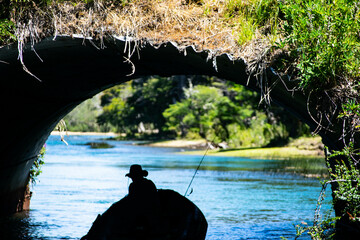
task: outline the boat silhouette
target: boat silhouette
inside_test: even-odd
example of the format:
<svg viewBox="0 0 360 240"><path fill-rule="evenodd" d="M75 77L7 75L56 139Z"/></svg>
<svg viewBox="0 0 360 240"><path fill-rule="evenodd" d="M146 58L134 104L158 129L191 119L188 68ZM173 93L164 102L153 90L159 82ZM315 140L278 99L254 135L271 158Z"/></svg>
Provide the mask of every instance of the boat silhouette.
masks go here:
<svg viewBox="0 0 360 240"><path fill-rule="evenodd" d="M107 210L103 214L99 214L88 232L81 240L146 240L204 240L206 235L208 224L202 212L195 204L185 197L175 191L167 189L158 189L155 198L151 199L144 198L136 199L128 195L115 203Z"/></svg>

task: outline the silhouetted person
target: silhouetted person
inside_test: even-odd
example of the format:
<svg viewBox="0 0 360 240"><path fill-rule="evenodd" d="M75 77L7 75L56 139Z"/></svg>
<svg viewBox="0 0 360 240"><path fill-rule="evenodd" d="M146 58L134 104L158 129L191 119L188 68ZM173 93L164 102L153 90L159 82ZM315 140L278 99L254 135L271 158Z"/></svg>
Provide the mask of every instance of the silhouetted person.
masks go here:
<svg viewBox="0 0 360 240"><path fill-rule="evenodd" d="M140 165L134 164L136 165L131 165L129 173L124 176L131 178L132 182L129 187L129 192L128 197L134 207L131 211L130 209L133 220L133 224L135 228L133 234L137 236L136 240L137 239L145 239L142 237L146 236L146 233L150 231L157 232L158 228L157 224L159 221L158 212L159 214L159 200L157 194L157 190L155 184L151 180L144 178L149 174L145 169L144 171Z"/></svg>
<svg viewBox="0 0 360 240"><path fill-rule="evenodd" d="M129 187L129 197L136 198L144 198L148 199L154 197L156 194L157 190L155 184L150 180L145 178L148 174L147 170L143 170L141 166L136 164L135 164L130 167L130 169L129 173L124 176L131 178L132 182Z"/></svg>
<svg viewBox="0 0 360 240"><path fill-rule="evenodd" d="M99 214L89 231L85 236L80 239L85 240L114 239L142 240L153 239L201 240L205 240L207 228L207 223L205 218L201 212L193 203L183 196L172 190L157 190L155 185L152 181L145 178L149 173L139 165L131 165L129 173L124 176L132 178L132 182L129 187L129 194L115 203L101 215Z"/></svg>

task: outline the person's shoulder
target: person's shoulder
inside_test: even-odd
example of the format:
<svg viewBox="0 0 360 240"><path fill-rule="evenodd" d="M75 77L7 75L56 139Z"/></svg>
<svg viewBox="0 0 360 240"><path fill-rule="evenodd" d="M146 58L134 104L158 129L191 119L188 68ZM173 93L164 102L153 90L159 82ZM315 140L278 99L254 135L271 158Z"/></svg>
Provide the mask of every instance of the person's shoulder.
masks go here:
<svg viewBox="0 0 360 240"><path fill-rule="evenodd" d="M153 181L149 179L145 179L145 182L150 185L154 185L155 186L154 182Z"/></svg>
<svg viewBox="0 0 360 240"><path fill-rule="evenodd" d="M143 181L147 183L151 183L152 181L150 179L144 178Z"/></svg>

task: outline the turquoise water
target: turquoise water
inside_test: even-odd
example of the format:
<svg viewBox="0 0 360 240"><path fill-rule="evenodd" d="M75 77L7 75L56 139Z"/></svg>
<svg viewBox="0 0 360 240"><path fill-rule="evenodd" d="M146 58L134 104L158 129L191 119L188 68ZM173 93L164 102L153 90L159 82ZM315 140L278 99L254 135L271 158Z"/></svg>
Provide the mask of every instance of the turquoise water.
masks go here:
<svg viewBox="0 0 360 240"><path fill-rule="evenodd" d="M33 194L30 212L18 214L9 219L0 221L0 239L77 239L86 234L98 214L103 212L112 204L127 194L129 181L125 176L131 164L141 164L149 173L148 177L160 188L171 189L184 194L202 156L179 155L179 149L167 148L156 148L144 146L134 146L131 142L121 141L108 141L115 148L101 149L93 149L82 144L92 141L102 141L100 136L65 136L68 146L61 142L59 136L50 136L47 142L47 149L43 171L33 189ZM310 179L283 172L274 171L278 165L276 161L226 157L206 157L192 184L192 193L187 197L202 210L209 223L207 240L272 239L283 237L294 239L295 231L294 225L312 221L321 186L317 179ZM331 208L329 203L321 207L325 211ZM306 235L301 239L310 239Z"/></svg>

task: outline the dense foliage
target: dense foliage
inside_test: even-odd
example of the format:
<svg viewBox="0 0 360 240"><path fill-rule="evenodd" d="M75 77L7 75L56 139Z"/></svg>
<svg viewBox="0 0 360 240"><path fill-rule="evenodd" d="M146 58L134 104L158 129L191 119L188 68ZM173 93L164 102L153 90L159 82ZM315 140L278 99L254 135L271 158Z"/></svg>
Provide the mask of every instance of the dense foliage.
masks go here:
<svg viewBox="0 0 360 240"><path fill-rule="evenodd" d="M6 44L16 40L15 31L15 26L13 22L8 20L9 19L0 19L0 38L1 42Z"/></svg>
<svg viewBox="0 0 360 240"><path fill-rule="evenodd" d="M359 64L360 44L359 32L360 26L360 7L358 1L336 0L338 1L317 0L313 1L291 0L285 0L280 7L284 15L284 31L286 38L285 42L287 47L290 49L292 58L295 59L296 66L300 72L298 76L301 80L301 86L305 88L314 89L328 89L338 85L345 80L350 81L355 79L359 80L360 74Z"/></svg>
<svg viewBox="0 0 360 240"><path fill-rule="evenodd" d="M126 133L128 137L145 137L151 134L157 137L172 137L203 138L216 143L226 142L230 147L251 146L261 146L284 143L291 137L296 137L308 131L301 123L279 108L274 107L271 111L258 107L259 95L246 89L243 86L213 78L197 76L196 77L176 76L171 78L152 77L145 79L137 79L104 91L102 98L103 111L97 118L100 125L110 125L116 128L118 132Z"/></svg>

